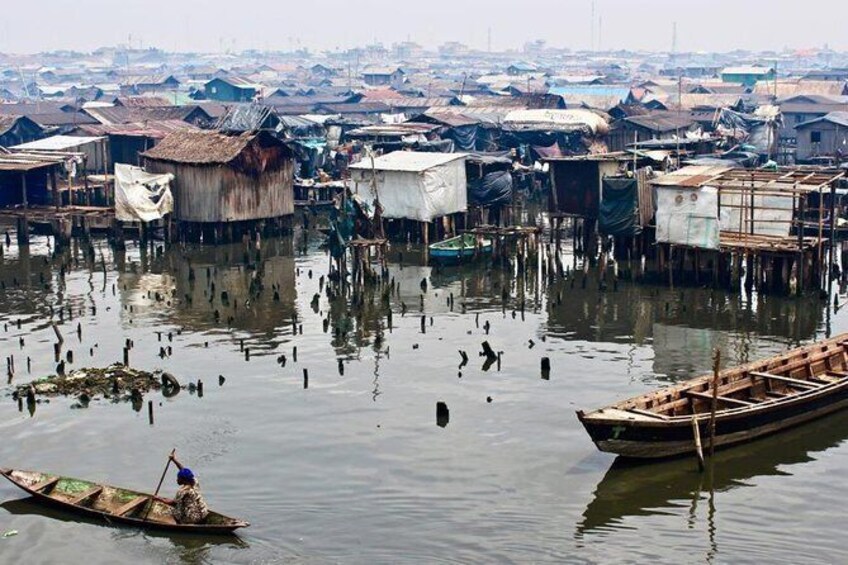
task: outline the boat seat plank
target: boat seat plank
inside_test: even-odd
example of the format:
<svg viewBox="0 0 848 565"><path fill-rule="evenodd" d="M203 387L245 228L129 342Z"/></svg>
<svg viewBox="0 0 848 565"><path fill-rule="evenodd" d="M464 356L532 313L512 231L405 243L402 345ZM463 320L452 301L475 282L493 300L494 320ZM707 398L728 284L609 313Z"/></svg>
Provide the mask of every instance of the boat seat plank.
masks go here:
<svg viewBox="0 0 848 565"><path fill-rule="evenodd" d="M69 500L69 503L75 505L79 505L96 496L100 494L103 490L102 486L97 485Z"/></svg>
<svg viewBox="0 0 848 565"><path fill-rule="evenodd" d="M59 481L61 477L54 477L49 479L48 479L34 485L30 489L35 492L44 493L41 491L46 491L55 486Z"/></svg>
<svg viewBox="0 0 848 565"><path fill-rule="evenodd" d="M739 406L751 406L756 403L738 399L718 395L716 399L727 404ZM713 397L711 394L703 393L703 392L687 390L685 394L692 397L712 401Z"/></svg>
<svg viewBox="0 0 848 565"><path fill-rule="evenodd" d="M753 371L748 374L755 377L759 377L764 379L777 381L796 386L800 386L810 388L817 388L821 386L806 380L803 380L760 372L753 372Z"/></svg>
<svg viewBox="0 0 848 565"><path fill-rule="evenodd" d="M139 496L132 500L115 510L113 514L117 516L125 516L129 514L147 502L151 498L147 496Z"/></svg>
<svg viewBox="0 0 848 565"><path fill-rule="evenodd" d="M628 411L643 416L655 418L663 420L667 419L667 416L653 412L636 408L630 408L626 410Z"/></svg>

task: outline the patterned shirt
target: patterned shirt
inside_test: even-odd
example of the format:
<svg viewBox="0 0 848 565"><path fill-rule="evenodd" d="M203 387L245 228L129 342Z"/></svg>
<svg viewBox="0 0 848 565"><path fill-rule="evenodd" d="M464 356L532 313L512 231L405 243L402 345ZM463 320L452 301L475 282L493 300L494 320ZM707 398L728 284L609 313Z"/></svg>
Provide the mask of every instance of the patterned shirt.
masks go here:
<svg viewBox="0 0 848 565"><path fill-rule="evenodd" d="M177 522L183 524L198 524L203 522L206 518L209 511L207 506L200 491L199 485L196 481L194 485L181 485L176 494L171 512Z"/></svg>

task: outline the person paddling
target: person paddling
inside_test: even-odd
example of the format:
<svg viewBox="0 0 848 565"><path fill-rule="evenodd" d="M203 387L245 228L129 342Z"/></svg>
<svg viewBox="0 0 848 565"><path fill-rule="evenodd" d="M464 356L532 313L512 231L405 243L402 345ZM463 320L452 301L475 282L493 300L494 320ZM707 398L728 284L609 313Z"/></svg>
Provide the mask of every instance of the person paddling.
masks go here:
<svg viewBox="0 0 848 565"><path fill-rule="evenodd" d="M199 524L204 522L208 515L209 511L199 487L199 483L191 469L182 465L173 454L169 458L178 467L177 482L179 487L173 500L162 500L171 505L171 513L177 523L182 524Z"/></svg>

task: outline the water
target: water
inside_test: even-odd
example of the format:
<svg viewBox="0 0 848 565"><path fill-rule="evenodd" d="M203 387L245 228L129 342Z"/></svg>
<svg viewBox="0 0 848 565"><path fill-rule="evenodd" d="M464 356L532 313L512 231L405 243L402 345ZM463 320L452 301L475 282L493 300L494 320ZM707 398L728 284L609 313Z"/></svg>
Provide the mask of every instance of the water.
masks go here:
<svg viewBox="0 0 848 565"><path fill-rule="evenodd" d="M392 248L389 272L402 285L391 301L391 330L378 294L351 311L349 302L320 295L316 313L311 304L328 264L317 234L263 242L261 260L241 246L174 249L158 258L130 244L125 254L113 255L105 241L96 241L93 262L77 247L54 258L44 238L34 238L28 253L9 247L0 265L0 323L9 325L0 338L3 357L15 355L16 383L52 372L54 334L49 322L51 306L68 348L75 350L75 368L119 362L126 338L134 341L130 364L143 369L167 369L183 382L204 380L203 398L185 391L168 400L155 393L155 426L128 404L94 400L87 409L75 409L73 397L39 404L32 416L5 395L0 398L0 465L52 471L148 491L154 490L171 447L197 472L211 507L253 523L239 538L195 538L107 527L35 505L11 484L0 485L0 529L20 532L0 541L3 562L169 563L634 562L839 562L847 559L840 519L848 486L843 471L848 465L848 416L838 415L788 433L718 454L712 474L700 475L692 459L625 468L595 448L573 414L711 370L711 350L718 345L728 365L770 355L846 328L848 320L841 311L828 320L824 303L812 298L741 297L704 289L669 289L622 284L599 293L596 278L546 285L533 269L520 278L482 266L434 270L422 265L421 251L403 246ZM503 352L501 366L482 370L481 341ZM451 416L446 427L436 425L436 402L446 402ZM540 358L551 357L551 380L540 378ZM258 298L248 292L252 279L265 287ZM421 333L421 279L427 280ZM470 363L459 371L460 349L468 352ZM160 347L172 346L171 358L159 358ZM166 496L174 491L173 472L166 481ZM348 329L346 337L333 335L336 326ZM26 356L32 359L32 375L26 374ZM231 305L220 304L225 289ZM213 280L216 298L208 303Z"/></svg>

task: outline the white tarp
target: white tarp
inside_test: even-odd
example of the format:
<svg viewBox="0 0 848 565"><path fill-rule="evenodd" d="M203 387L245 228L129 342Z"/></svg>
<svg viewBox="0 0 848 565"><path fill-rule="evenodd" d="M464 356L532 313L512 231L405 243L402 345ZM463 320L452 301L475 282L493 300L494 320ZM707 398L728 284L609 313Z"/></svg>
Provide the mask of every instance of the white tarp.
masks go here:
<svg viewBox="0 0 848 565"><path fill-rule="evenodd" d="M383 211L383 218L410 219L427 222L439 217L467 210L467 196L465 166L465 156L461 154L437 154L406 152L396 152L374 160L374 172L369 157L350 168L354 189L370 204L376 198L371 184L376 176L377 192Z"/></svg>
<svg viewBox="0 0 848 565"><path fill-rule="evenodd" d="M125 164L115 164L115 202L116 218L121 221L137 221L148 222L160 219L173 210L173 198L170 188L170 183L175 177L171 174L154 174L148 173L141 168Z"/></svg>
<svg viewBox="0 0 848 565"><path fill-rule="evenodd" d="M669 243L709 249L718 249L719 243L718 192L716 188L707 186L697 189L657 186L657 227L656 238L658 242Z"/></svg>
<svg viewBox="0 0 848 565"><path fill-rule="evenodd" d="M780 236L789 237L793 216L793 198L785 196L761 196L755 195L753 205L754 209L753 228L753 233L757 235ZM721 197L721 230L743 233L751 233L751 194L723 193Z"/></svg>

